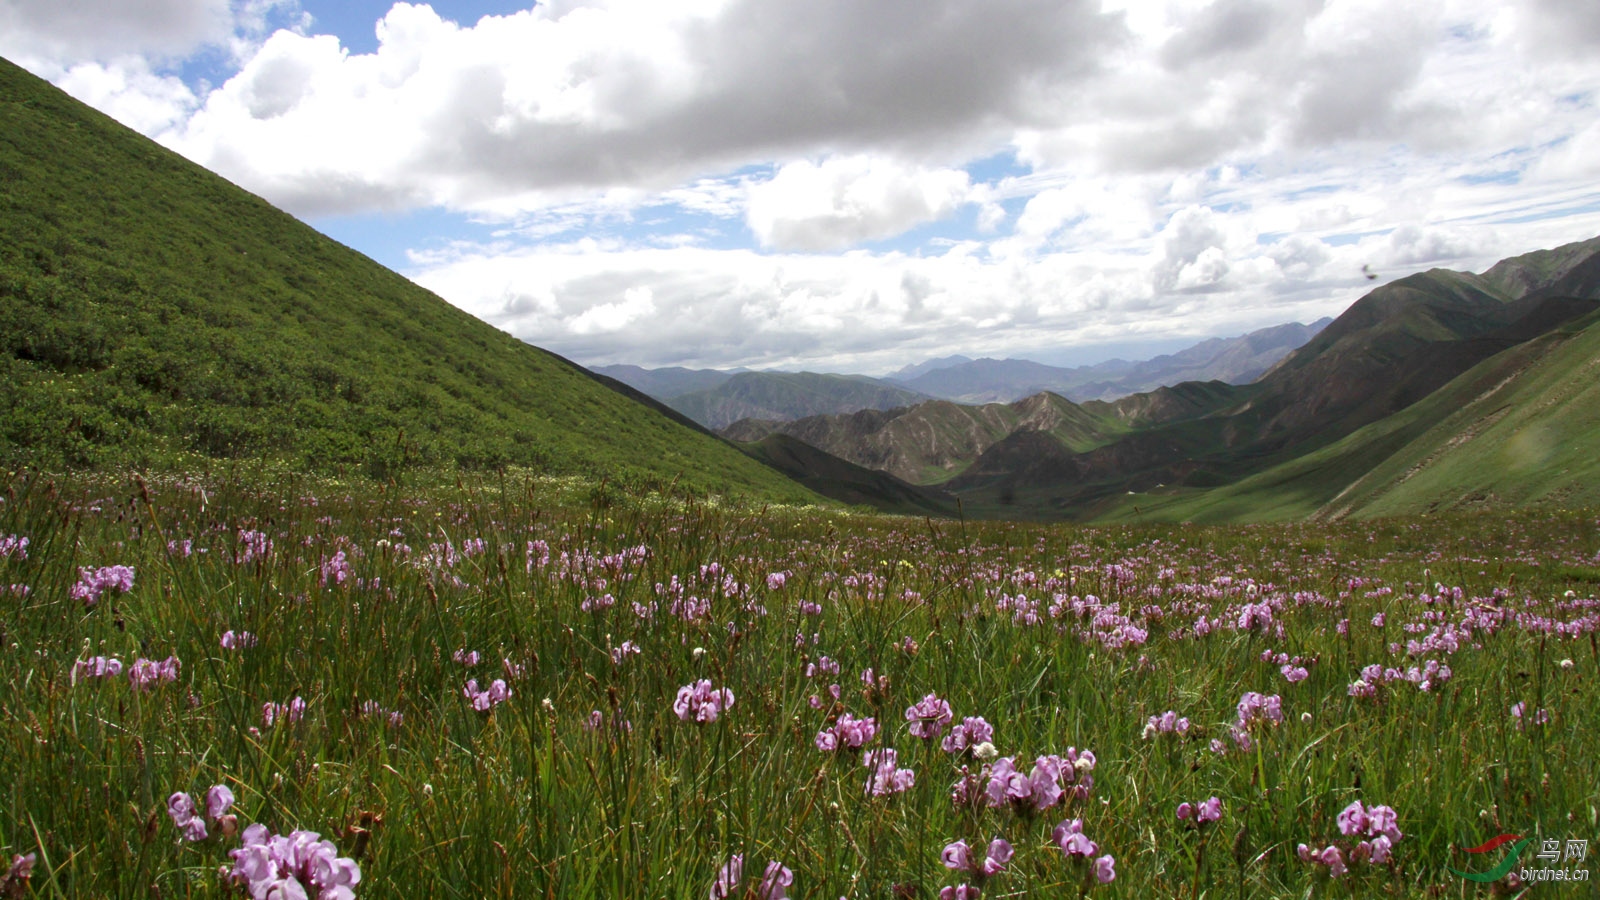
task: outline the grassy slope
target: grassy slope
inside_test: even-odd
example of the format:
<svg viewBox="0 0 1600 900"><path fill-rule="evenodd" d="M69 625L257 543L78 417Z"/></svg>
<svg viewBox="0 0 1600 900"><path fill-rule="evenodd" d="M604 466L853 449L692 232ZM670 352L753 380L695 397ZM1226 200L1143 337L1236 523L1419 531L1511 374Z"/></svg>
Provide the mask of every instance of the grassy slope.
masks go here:
<svg viewBox="0 0 1600 900"><path fill-rule="evenodd" d="M1210 490L1124 496L1101 511L1099 519L1149 518L1174 521L1281 521L1317 515L1336 517L1407 514L1478 505L1518 506L1548 502L1575 505L1600 505L1600 460L1592 451L1600 442L1600 389L1595 376L1600 364L1600 319L1590 316L1485 360L1423 401L1361 429L1335 443L1231 485Z"/></svg>
<svg viewBox="0 0 1600 900"><path fill-rule="evenodd" d="M648 482L682 477L684 487L805 500L813 495L713 437L683 426L605 387L580 368L483 323L360 254L335 243L265 202L113 122L18 68L0 60L0 378L0 459L46 465L195 463L209 457L265 457L308 468L358 467L380 476L411 463L489 467L510 464Z"/></svg>

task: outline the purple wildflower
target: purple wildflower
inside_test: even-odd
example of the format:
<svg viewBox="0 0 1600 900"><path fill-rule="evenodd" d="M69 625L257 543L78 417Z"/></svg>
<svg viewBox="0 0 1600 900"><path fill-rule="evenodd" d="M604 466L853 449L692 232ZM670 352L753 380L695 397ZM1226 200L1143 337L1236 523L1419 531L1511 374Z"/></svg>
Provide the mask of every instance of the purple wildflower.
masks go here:
<svg viewBox="0 0 1600 900"><path fill-rule="evenodd" d="M680 688L673 706L675 712L681 720L699 723L715 722L722 712L734 704L734 696L731 690L726 688L715 689L709 679L702 679L694 683Z"/></svg>
<svg viewBox="0 0 1600 900"><path fill-rule="evenodd" d="M476 679L470 679L466 684L463 690L463 696L470 701L474 710L481 712L486 712L510 698L512 691L503 679L495 679L487 689L480 690Z"/></svg>
<svg viewBox="0 0 1600 900"><path fill-rule="evenodd" d="M123 670L123 665L119 659L100 656L96 656L87 660L79 660L74 663L72 674L72 679L75 683L79 678L103 678L120 676Z"/></svg>
<svg viewBox="0 0 1600 900"><path fill-rule="evenodd" d="M941 889L939 895L940 900L979 900L980 894L979 889L975 886L964 883L956 886L946 886Z"/></svg>
<svg viewBox="0 0 1600 900"><path fill-rule="evenodd" d="M280 717L290 724L299 722L304 714L307 704L301 697L297 696L286 703L281 704L270 701L264 703L262 711L263 727L272 727Z"/></svg>
<svg viewBox="0 0 1600 900"><path fill-rule="evenodd" d="M255 646L257 642L257 637L248 631L235 632L229 629L220 637L220 647L230 650L247 648Z"/></svg>
<svg viewBox="0 0 1600 900"><path fill-rule="evenodd" d="M709 895L711 900L726 900L732 896L742 882L744 858L742 854L734 854L722 868L712 886Z"/></svg>
<svg viewBox="0 0 1600 900"><path fill-rule="evenodd" d="M826 752L837 750L855 750L861 748L876 736L877 726L874 717L856 718L847 713L842 713L834 725L819 732L815 740L816 746Z"/></svg>
<svg viewBox="0 0 1600 900"><path fill-rule="evenodd" d="M942 742L942 748L945 752L955 754L968 753L979 744L993 741L993 727L981 717L965 717L961 723L954 726Z"/></svg>
<svg viewBox="0 0 1600 900"><path fill-rule="evenodd" d="M94 606L105 591L114 590L124 594L130 591L134 582L135 572L133 568L121 565L117 565L98 569L80 568L80 578L68 592L73 599L81 600L87 606Z"/></svg>
<svg viewBox="0 0 1600 900"><path fill-rule="evenodd" d="M262 824L253 824L244 831L241 848L229 852L235 863L228 876L235 882L244 885L251 897L260 900L276 898L315 897L319 900L354 900L353 888L361 879L360 867L354 860L337 856L337 850L330 841L322 840L316 832L296 831L287 836L274 835Z"/></svg>
<svg viewBox="0 0 1600 900"><path fill-rule="evenodd" d="M910 732L912 736L929 740L938 738L947 724L952 720L952 712L948 702L941 699L934 693L929 693L923 699L906 710L905 717L910 724Z"/></svg>
<svg viewBox="0 0 1600 900"><path fill-rule="evenodd" d="M1014 852L1012 846L1004 838L996 838L990 842L986 856L980 867L981 873L988 878L1002 871L1012 858Z"/></svg>
<svg viewBox="0 0 1600 900"><path fill-rule="evenodd" d="M897 767L897 752L890 748L866 751L863 758L864 764L871 770L866 787L866 792L872 796L884 796L905 791L914 785L915 775L913 769Z"/></svg>
<svg viewBox="0 0 1600 900"><path fill-rule="evenodd" d="M29 538L24 536L8 535L0 538L0 559L9 558L14 558L18 560L26 560L28 555Z"/></svg>
<svg viewBox="0 0 1600 900"><path fill-rule="evenodd" d="M324 587L341 585L348 579L352 572L352 568L346 558L345 552L341 549L332 557L323 559L320 569L320 585Z"/></svg>
<svg viewBox="0 0 1600 900"><path fill-rule="evenodd" d="M128 671L129 683L136 689L148 689L158 683L170 683L177 679L182 663L174 656L170 656L159 662L142 658L137 659Z"/></svg>
<svg viewBox="0 0 1600 900"><path fill-rule="evenodd" d="M1115 861L1113 856L1108 854L1095 859L1093 865L1093 870L1096 880L1103 884L1112 882L1115 878L1114 865Z"/></svg>
<svg viewBox="0 0 1600 900"><path fill-rule="evenodd" d="M941 862L947 868L958 871L970 871L972 866L970 848L965 841L958 840L947 844L941 852Z"/></svg>
<svg viewBox="0 0 1600 900"><path fill-rule="evenodd" d="M232 791L224 785L215 785L208 790L206 796L206 808L207 816L212 819L220 819L235 802L235 797Z"/></svg>

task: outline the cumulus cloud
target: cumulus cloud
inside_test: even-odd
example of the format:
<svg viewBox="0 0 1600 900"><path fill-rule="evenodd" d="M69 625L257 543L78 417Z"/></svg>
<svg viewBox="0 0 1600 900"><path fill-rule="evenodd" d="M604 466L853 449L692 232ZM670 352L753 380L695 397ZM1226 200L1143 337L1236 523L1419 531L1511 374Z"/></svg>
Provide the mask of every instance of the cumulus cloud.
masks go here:
<svg viewBox="0 0 1600 900"><path fill-rule="evenodd" d="M530 209L581 192L622 187L662 190L697 176L822 152L847 159L865 151L919 165L1001 145L1011 123L1049 118L1054 96L1087 78L1119 36L1119 22L1086 0L1001 0L981 6L955 0L706 2L665 4L643 0L598 0L592 3L549 4L465 26L445 19L428 6L397 3L379 23L377 52L350 55L330 37L279 32L230 81L209 95L191 122L163 136L170 144L296 211L358 210L377 196L470 209L491 206L515 195Z"/></svg>
<svg viewBox="0 0 1600 900"><path fill-rule="evenodd" d="M782 249L829 250L846 248L862 242L895 236L919 224L945 217L973 195L969 177L963 170L908 167L883 158L858 155L830 158L818 165L805 160L784 165L773 178L750 187L747 223L763 245Z"/></svg>

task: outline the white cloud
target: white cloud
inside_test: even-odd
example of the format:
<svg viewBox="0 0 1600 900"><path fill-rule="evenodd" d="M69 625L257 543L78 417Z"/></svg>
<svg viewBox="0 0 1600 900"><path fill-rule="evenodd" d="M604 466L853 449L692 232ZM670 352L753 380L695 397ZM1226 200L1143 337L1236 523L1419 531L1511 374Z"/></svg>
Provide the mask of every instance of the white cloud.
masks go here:
<svg viewBox="0 0 1600 900"><path fill-rule="evenodd" d="M973 196L968 174L962 170L909 167L887 159L861 155L829 158L818 165L804 160L782 166L773 178L750 186L747 222L763 246L804 250L834 250L897 235L919 224L943 218Z"/></svg>
<svg viewBox="0 0 1600 900"><path fill-rule="evenodd" d="M179 77L154 74L141 56L123 56L106 63L88 62L75 65L58 78L58 85L78 98L137 130L147 133L163 132L182 123L199 102Z"/></svg>

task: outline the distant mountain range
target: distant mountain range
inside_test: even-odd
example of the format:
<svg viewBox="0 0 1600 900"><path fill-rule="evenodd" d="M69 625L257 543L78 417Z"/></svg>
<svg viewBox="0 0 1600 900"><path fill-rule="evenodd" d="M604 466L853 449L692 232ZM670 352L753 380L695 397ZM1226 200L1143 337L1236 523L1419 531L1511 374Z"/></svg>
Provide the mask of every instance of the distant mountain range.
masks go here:
<svg viewBox="0 0 1600 900"><path fill-rule="evenodd" d="M848 461L949 492L961 500L967 514L1078 519L1143 517L1237 519L1399 512L1497 502L1600 502L1600 425L1600 355L1600 242L1600 238L1502 261L1482 275L1434 269L1374 289L1253 383L1186 382L1115 400L1076 403L1049 391L1006 404L962 406L941 399L902 409L810 417L794 421L743 421L723 430L724 436L745 441L788 435ZM922 373L906 383L928 386L928 379L969 365L960 362ZM1502 446L1479 439L1499 433ZM1496 398L1520 398L1514 407Z"/></svg>
<svg viewBox="0 0 1600 900"><path fill-rule="evenodd" d="M1009 402L1046 390L1075 401L1110 400L1188 381L1221 381L1233 384L1249 383L1259 377L1290 352L1306 343L1333 320L1326 318L1308 325L1292 323L1254 331L1238 337L1209 339L1177 353L1137 362L1113 360L1086 366L1063 368L1020 359L968 359L954 356L901 370L890 378L906 387L933 397L967 403Z"/></svg>
<svg viewBox="0 0 1600 900"><path fill-rule="evenodd" d="M1309 326L1295 323L1255 331L1238 337L1209 339L1179 352L1139 362L1113 360L1089 366L1062 368L1021 359L973 359L957 355L908 366L882 379L859 375L737 371L680 368L649 369L624 365L593 367L593 371L616 379L671 406L708 428L723 429L744 418L778 423L816 415L853 413L862 410L889 410L936 398L967 404L1008 403L1048 390L1075 401L1110 400L1186 381L1221 381L1234 384L1248 383L1315 335L1332 320L1324 319Z"/></svg>

